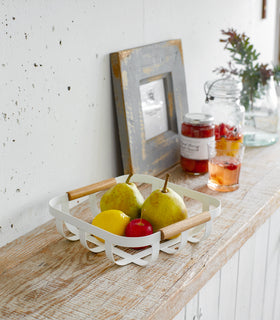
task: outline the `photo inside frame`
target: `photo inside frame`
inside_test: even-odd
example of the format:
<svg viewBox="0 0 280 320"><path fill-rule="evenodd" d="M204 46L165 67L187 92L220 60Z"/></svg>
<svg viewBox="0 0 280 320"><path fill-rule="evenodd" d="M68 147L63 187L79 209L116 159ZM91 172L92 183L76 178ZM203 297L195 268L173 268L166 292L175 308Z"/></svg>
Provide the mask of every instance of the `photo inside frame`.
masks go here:
<svg viewBox="0 0 280 320"><path fill-rule="evenodd" d="M142 110L144 123L145 139L146 141L164 132L168 131L168 120L167 107L165 95L165 90L163 78L158 80L153 81L140 85L141 104Z"/></svg>
<svg viewBox="0 0 280 320"><path fill-rule="evenodd" d="M144 124L145 140L151 139L169 130L174 130L172 131L177 132L177 126L172 125L170 119L171 117L170 112L171 112L168 98L166 94L168 90L168 83L170 83L170 74L166 74L161 76L156 79L145 79L141 81L139 86L143 119ZM172 122L176 123L176 119Z"/></svg>

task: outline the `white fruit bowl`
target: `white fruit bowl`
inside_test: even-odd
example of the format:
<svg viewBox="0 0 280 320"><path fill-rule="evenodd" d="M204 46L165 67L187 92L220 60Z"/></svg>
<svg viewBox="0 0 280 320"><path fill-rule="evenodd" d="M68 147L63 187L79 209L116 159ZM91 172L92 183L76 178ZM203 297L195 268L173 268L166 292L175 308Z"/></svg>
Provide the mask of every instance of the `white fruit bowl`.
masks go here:
<svg viewBox="0 0 280 320"><path fill-rule="evenodd" d="M195 243L199 242L207 238L211 232L213 219L219 215L221 211L221 204L219 200L213 197L203 193L185 188L169 182L167 187L171 188L183 197L185 196L202 204L202 208L201 213L162 229L154 234L142 237L131 237L119 236L106 231L78 218L71 215L70 207L74 205L77 199L83 197L83 200L88 200L89 206L92 213L92 218L100 212L98 208L98 193L105 190L118 183L125 182L129 175L125 175L110 179L88 186L65 193L50 200L49 205L50 213L55 217L57 230L62 236L71 241L75 241L80 240L81 244L93 253L97 253L105 251L107 257L116 264L122 266L132 263L143 266L153 263L158 257L160 251L170 254L176 253L179 250L188 242ZM160 188L164 185L164 180L152 176L140 174L134 174L129 182L151 184L152 191ZM181 232L180 236L170 240L164 240L172 235L172 230L177 232L177 234ZM143 247L148 246L147 248L139 250L127 250L127 248ZM105 243L99 241L96 237L104 239ZM73 235L66 235L65 231L69 232ZM200 233L200 237L196 236Z"/></svg>

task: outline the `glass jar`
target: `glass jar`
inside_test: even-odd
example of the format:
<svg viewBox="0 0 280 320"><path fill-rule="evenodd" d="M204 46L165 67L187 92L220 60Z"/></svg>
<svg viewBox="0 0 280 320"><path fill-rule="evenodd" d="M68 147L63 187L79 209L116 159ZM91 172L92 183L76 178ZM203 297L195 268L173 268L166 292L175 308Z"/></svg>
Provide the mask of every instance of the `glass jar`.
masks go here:
<svg viewBox="0 0 280 320"><path fill-rule="evenodd" d="M208 172L208 143L215 140L214 131L213 116L205 114L199 113L187 113L184 117L181 129L180 146L181 159L181 163L182 169L188 173L195 175L199 175Z"/></svg>
<svg viewBox="0 0 280 320"><path fill-rule="evenodd" d="M242 86L241 82L232 76L228 76L212 81L206 82L204 87L206 96L206 102L202 108L202 112L212 115L214 117L215 131L215 136L216 140L223 139L230 140L243 141L243 130L245 109L239 102Z"/></svg>

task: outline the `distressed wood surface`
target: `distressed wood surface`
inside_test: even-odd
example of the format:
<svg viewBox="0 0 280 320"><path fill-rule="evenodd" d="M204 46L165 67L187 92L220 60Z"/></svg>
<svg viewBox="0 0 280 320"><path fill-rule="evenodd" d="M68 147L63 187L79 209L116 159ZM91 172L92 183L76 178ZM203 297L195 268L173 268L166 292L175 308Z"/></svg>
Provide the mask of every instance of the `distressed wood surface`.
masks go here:
<svg viewBox="0 0 280 320"><path fill-rule="evenodd" d="M206 186L207 176L191 177L184 173L178 165L169 169L170 181L214 196L222 200L222 214L214 221L212 233L208 239L198 244L188 244L178 253L172 256L161 252L155 264L146 268L133 265L119 267L110 262L103 253L95 254L89 252L78 242L71 242L64 239L58 234L52 221L0 249L0 295L0 319L9 319L83 319L171 319L180 312L187 302L192 300L200 290L265 222L276 211L280 203L280 143L262 148L251 148L246 150L241 172L241 185L239 190L224 194L209 190ZM76 214L85 220L89 219L87 203L77 206Z"/></svg>
<svg viewBox="0 0 280 320"><path fill-rule="evenodd" d="M110 57L115 103L121 146L123 165L125 173L140 173L153 175L158 174L179 161L180 157L179 148L179 133L184 114L188 112L186 85L184 69L182 46L180 39L175 39L152 44L111 53ZM151 139L146 140L145 133L145 128L140 88L145 83L151 83L157 80L162 80L164 85L164 92L166 105L166 109L168 116L168 130L159 134Z"/></svg>

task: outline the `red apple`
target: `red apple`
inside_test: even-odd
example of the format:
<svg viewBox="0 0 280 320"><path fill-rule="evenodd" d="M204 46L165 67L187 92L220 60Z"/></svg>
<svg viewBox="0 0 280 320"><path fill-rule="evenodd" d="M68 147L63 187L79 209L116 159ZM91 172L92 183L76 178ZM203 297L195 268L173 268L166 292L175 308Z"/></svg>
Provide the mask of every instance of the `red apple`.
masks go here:
<svg viewBox="0 0 280 320"><path fill-rule="evenodd" d="M138 237L145 236L149 235L153 233L152 225L148 221L144 219L139 218L137 219L131 220L129 223L126 227L125 232L125 236L130 237ZM139 247L137 248L133 248L136 249L143 249L143 247Z"/></svg>

